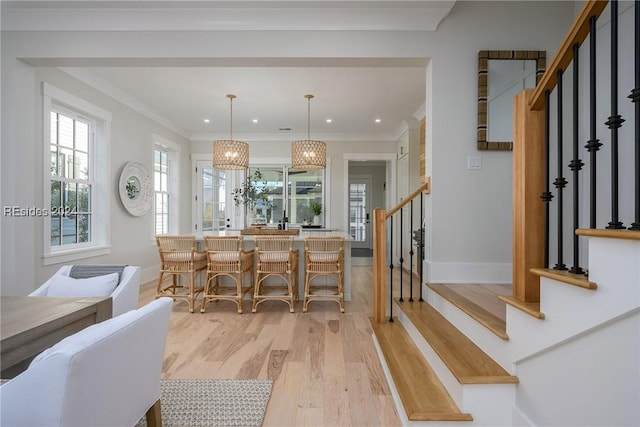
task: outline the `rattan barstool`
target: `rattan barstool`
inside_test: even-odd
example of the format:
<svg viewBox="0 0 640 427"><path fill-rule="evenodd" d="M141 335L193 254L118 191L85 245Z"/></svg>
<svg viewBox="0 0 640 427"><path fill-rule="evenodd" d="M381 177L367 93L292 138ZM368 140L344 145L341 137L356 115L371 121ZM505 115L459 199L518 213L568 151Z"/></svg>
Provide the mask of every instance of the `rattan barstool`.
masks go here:
<svg viewBox="0 0 640 427"><path fill-rule="evenodd" d="M299 251L293 249L294 237L272 236L255 237L255 248L257 264L255 285L252 306L252 312L256 313L257 305L266 300L280 300L288 303L292 314L295 310L294 305L298 298L298 271ZM265 280L271 277L278 278L280 283L266 283Z"/></svg>
<svg viewBox="0 0 640 427"><path fill-rule="evenodd" d="M247 251L243 250L243 236L205 236L204 240L207 257L207 277L202 300L201 312L205 313L205 307L208 301L228 300L233 301L237 304L238 313L243 313L243 299L246 294L252 292L254 284L254 250ZM225 275L233 280L233 284L223 284ZM244 286L244 278L247 273L250 277L249 286Z"/></svg>
<svg viewBox="0 0 640 427"><path fill-rule="evenodd" d="M344 238L339 236L315 237L309 236L305 238L305 285L303 307L303 312L306 312L310 301L317 300L323 300L336 301L339 305L341 313L344 313ZM315 279L319 279L324 276L324 283L311 283Z"/></svg>
<svg viewBox="0 0 640 427"><path fill-rule="evenodd" d="M160 272L157 286L156 299L165 296L175 299L184 299L188 302L189 312L193 312L195 300L198 294L203 291L204 286L196 286L198 273L204 273L207 267L206 254L196 250L196 241L194 235L157 235L156 240L161 261ZM189 283L183 286L179 280L180 275ZM171 277L171 283L165 286L162 281Z"/></svg>

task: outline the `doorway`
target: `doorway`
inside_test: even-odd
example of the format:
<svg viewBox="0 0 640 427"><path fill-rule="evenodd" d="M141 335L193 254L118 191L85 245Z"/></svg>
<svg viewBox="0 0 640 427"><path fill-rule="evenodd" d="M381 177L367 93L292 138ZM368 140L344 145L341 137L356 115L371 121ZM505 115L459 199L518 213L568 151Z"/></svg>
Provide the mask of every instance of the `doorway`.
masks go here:
<svg viewBox="0 0 640 427"><path fill-rule="evenodd" d="M357 256L372 256L372 236L371 232L372 204L372 176L349 175L349 232L352 238L352 255Z"/></svg>
<svg viewBox="0 0 640 427"><path fill-rule="evenodd" d="M388 209L391 201L395 196L395 185L396 157L395 153L360 153L356 154L345 154L345 183L344 181L346 215L345 222L347 230L352 238L352 257L361 258L372 258L373 239L374 227L373 217L375 208Z"/></svg>

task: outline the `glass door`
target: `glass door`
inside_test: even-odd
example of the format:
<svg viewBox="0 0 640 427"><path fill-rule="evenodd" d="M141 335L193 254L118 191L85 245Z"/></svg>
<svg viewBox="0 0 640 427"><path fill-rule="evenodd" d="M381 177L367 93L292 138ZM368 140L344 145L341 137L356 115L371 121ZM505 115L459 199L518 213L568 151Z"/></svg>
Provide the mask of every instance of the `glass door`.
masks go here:
<svg viewBox="0 0 640 427"><path fill-rule="evenodd" d="M372 249L371 224L371 178L354 178L349 178L349 233L353 239L352 248L365 248Z"/></svg>
<svg viewBox="0 0 640 427"><path fill-rule="evenodd" d="M203 233L223 230L230 226L230 220L226 217L225 212L227 205L227 177L225 171L216 169L210 166L210 162L198 162L197 168L197 172L196 221L194 228L196 233Z"/></svg>

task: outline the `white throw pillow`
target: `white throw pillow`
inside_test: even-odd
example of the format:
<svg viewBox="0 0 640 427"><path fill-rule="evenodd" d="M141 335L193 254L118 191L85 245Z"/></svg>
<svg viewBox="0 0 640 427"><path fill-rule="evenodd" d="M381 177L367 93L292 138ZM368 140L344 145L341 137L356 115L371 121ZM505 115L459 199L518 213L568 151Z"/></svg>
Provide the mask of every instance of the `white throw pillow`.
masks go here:
<svg viewBox="0 0 640 427"><path fill-rule="evenodd" d="M93 297L110 296L118 284L118 272L105 275L82 279L75 279L65 275L54 275L51 279L47 293L47 296L54 297Z"/></svg>

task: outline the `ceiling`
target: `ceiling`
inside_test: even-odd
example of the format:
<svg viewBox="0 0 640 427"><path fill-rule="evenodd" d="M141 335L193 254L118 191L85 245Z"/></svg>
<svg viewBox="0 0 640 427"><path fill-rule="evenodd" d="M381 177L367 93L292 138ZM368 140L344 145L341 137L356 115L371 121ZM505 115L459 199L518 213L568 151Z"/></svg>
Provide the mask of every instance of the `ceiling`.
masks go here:
<svg viewBox="0 0 640 427"><path fill-rule="evenodd" d="M194 140L207 140L230 136L230 106L226 94L237 95L233 103L233 137L251 140L279 140L306 137L308 128L307 94L314 94L310 107L310 131L312 139L337 140L388 140L396 137L424 108L426 89L426 65L429 58L264 58L251 60L246 58L204 59L197 63L150 61L138 58L68 60L39 58L31 61L34 65L56 66L165 125L187 138ZM286 30L351 31L434 31L453 6L455 0L301 0L224 1L220 0L170 1L141 0L101 1L39 1L2 1L2 30L67 31L99 30L104 31L161 30L165 31L204 30Z"/></svg>
<svg viewBox="0 0 640 427"><path fill-rule="evenodd" d="M397 132L404 120L408 123L425 102L425 67L393 67L91 67L88 71L129 94L165 120L170 122L186 136L195 140L230 136L230 102L226 94L237 95L233 102L233 134L239 137L258 139L273 139L306 136L310 128L311 139L383 139ZM308 103L305 94L313 94L314 98Z"/></svg>

